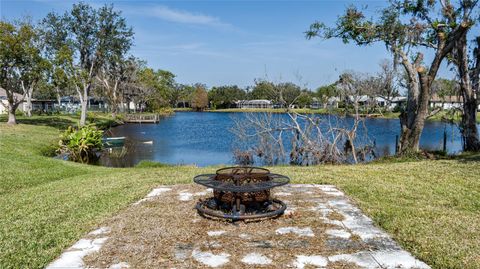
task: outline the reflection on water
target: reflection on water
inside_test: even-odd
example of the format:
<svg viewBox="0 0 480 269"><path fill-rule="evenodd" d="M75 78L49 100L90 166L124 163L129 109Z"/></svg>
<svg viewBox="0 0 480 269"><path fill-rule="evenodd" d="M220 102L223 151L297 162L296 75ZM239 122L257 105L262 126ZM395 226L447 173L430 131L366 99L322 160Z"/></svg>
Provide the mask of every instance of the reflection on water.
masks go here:
<svg viewBox="0 0 480 269"><path fill-rule="evenodd" d="M243 117L242 113L179 112L178 112L173 116L164 118L157 124L127 124L116 127L110 130L109 136L126 136L125 149L117 148L106 154L101 159L102 165L118 167L126 167L135 165L142 160L148 160L171 164L195 164L199 166L222 164L232 164L233 160L232 155L235 145L235 136L228 130L233 127L232 118ZM394 154L396 137L399 133L399 119L366 119L367 137L376 144L376 152L381 156ZM443 145L443 132L447 130L447 152L456 153L461 150L461 137L457 126L440 122L427 122L421 138L421 147L430 150L441 150ZM323 118L335 119L335 116L322 115ZM347 123L352 119L346 118ZM279 113L279 117L286 116Z"/></svg>

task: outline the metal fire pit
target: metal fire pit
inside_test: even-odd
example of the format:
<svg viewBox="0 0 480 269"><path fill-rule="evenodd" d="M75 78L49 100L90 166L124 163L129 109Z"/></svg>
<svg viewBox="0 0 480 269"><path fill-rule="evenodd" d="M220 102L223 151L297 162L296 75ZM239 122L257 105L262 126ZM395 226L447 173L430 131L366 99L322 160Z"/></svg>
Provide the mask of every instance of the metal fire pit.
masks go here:
<svg viewBox="0 0 480 269"><path fill-rule="evenodd" d="M267 169L256 167L229 167L217 170L215 174L203 174L194 177L194 182L209 188L213 188L214 197L204 200L200 200L195 207L202 216L234 220L240 220L270 218L276 217L284 213L286 206L282 201L270 198L270 190L275 187L281 186L286 184L291 180L287 177L282 175L271 173Z"/></svg>

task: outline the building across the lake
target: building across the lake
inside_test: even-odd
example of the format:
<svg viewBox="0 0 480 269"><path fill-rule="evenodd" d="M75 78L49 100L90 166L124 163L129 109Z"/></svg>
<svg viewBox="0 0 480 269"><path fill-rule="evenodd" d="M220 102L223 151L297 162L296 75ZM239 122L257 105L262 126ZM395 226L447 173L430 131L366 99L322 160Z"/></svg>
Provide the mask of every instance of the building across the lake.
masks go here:
<svg viewBox="0 0 480 269"><path fill-rule="evenodd" d="M436 94L433 94L430 99L429 103L431 108L439 108L446 109L461 108L463 105L463 97L461 96L442 96L442 97Z"/></svg>
<svg viewBox="0 0 480 269"><path fill-rule="evenodd" d="M73 112L81 110L81 105L78 96L64 96L60 98L60 103L59 110L65 111L68 112ZM106 102L105 102L104 98L102 98L90 96L89 98L88 96L88 102L87 104L88 110L95 111L106 111L107 107L108 107Z"/></svg>
<svg viewBox="0 0 480 269"><path fill-rule="evenodd" d="M398 96L398 97L387 98L383 97L376 97L375 100L376 104L380 107L384 107L390 110L394 109L405 104L407 100L407 97L402 96Z"/></svg>
<svg viewBox="0 0 480 269"><path fill-rule="evenodd" d="M35 99L31 101L32 103L32 110L33 112L37 111L42 112L51 112L55 110L58 105L57 101L52 99Z"/></svg>
<svg viewBox="0 0 480 269"><path fill-rule="evenodd" d="M272 101L264 99L260 99L258 100L240 100L235 102L238 109L239 108L245 109L254 108L273 108L273 104Z"/></svg>
<svg viewBox="0 0 480 269"><path fill-rule="evenodd" d="M313 97L312 99L312 103L310 104L310 108L312 109L316 109L325 108L323 109L330 108L338 108L338 105L340 101L340 98L338 97L329 97L328 99L324 100L323 101L316 97Z"/></svg>

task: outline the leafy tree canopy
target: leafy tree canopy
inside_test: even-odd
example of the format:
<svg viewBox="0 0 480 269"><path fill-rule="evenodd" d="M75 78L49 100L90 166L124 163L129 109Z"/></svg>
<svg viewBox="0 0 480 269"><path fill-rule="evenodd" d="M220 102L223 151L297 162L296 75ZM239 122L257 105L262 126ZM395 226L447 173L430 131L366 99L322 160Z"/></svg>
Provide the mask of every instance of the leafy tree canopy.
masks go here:
<svg viewBox="0 0 480 269"><path fill-rule="evenodd" d="M246 92L242 89L235 85L230 86L225 86L213 87L208 93L209 99L214 107L219 108L229 108L233 106L235 101L242 100L246 99Z"/></svg>

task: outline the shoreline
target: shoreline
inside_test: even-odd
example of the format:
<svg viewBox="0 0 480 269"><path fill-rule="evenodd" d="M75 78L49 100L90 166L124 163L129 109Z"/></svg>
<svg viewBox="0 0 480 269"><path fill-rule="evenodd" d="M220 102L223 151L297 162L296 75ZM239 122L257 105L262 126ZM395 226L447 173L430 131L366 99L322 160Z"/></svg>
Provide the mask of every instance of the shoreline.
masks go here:
<svg viewBox="0 0 480 269"><path fill-rule="evenodd" d="M330 115L353 116L353 114L346 113L340 109L333 110L321 109L311 109L307 108L293 109L282 109L264 108L266 109L258 108L251 108L247 109L235 108L230 108L226 109L208 109L201 112L218 113L272 113L279 114L286 113L290 111L296 112L302 114L309 114ZM425 120L427 121L437 121L449 123L453 123L457 124L461 122L461 117L458 115L456 115L452 118L446 118L447 111L442 111ZM360 113L360 117L366 118L383 119L399 119L400 112L389 112L387 113L361 114ZM196 112L190 108L174 108L173 111L176 112ZM480 110L477 114L477 124L480 124Z"/></svg>

